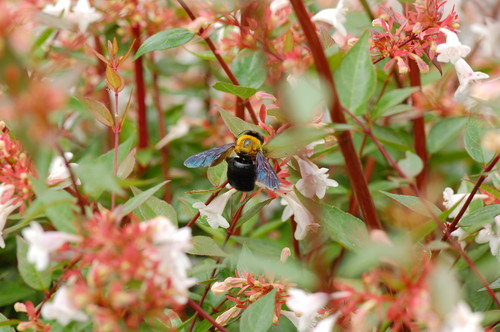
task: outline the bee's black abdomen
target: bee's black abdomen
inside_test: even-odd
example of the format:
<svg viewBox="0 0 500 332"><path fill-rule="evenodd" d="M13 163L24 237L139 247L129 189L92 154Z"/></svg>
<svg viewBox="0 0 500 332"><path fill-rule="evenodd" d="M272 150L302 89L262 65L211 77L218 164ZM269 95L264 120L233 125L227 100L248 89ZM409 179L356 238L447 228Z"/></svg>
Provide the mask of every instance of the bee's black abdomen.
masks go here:
<svg viewBox="0 0 500 332"><path fill-rule="evenodd" d="M254 188L256 180L256 167L253 161L249 159L236 157L237 158L227 158L228 168L227 174L228 180L231 186L236 189L240 191L252 191Z"/></svg>

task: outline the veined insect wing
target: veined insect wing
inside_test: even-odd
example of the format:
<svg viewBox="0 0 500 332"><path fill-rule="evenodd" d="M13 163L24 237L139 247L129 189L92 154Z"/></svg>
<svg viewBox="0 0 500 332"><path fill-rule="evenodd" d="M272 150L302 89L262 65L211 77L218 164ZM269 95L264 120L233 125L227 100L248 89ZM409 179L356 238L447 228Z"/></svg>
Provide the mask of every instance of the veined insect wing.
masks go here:
<svg viewBox="0 0 500 332"><path fill-rule="evenodd" d="M199 153L192 156L188 158L183 162L185 166L190 168L205 167L214 166L222 161L231 153L233 148L235 144L231 143L216 147L210 149Z"/></svg>
<svg viewBox="0 0 500 332"><path fill-rule="evenodd" d="M277 175L274 171L272 167L266 159L261 151L259 151L256 156L257 168L256 172L257 174L257 181L261 182L267 187L272 190L280 190L280 183Z"/></svg>

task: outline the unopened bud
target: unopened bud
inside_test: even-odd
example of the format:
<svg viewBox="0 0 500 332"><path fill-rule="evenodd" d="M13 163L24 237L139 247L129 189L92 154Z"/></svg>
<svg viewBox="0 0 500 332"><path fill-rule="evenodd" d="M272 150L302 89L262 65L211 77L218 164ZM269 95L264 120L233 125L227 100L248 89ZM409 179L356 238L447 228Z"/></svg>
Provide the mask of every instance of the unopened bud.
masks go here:
<svg viewBox="0 0 500 332"><path fill-rule="evenodd" d="M370 232L370 237L372 241L379 244L392 245L391 241L385 232L381 230L374 230Z"/></svg>
<svg viewBox="0 0 500 332"><path fill-rule="evenodd" d="M216 318L216 322L221 325L223 326L227 324L231 318L235 317L239 314L240 310L240 309L235 306L229 309Z"/></svg>
<svg viewBox="0 0 500 332"><path fill-rule="evenodd" d="M291 254L291 252L290 248L286 247L282 249L280 257L280 261L283 263L285 263L288 258Z"/></svg>
<svg viewBox="0 0 500 332"><path fill-rule="evenodd" d="M224 282L216 282L212 285L211 289L212 293L216 296L218 296L224 293L230 289L232 288L232 287Z"/></svg>
<svg viewBox="0 0 500 332"><path fill-rule="evenodd" d="M25 304L20 302L16 302L14 305L14 310L17 312L27 312L27 309Z"/></svg>

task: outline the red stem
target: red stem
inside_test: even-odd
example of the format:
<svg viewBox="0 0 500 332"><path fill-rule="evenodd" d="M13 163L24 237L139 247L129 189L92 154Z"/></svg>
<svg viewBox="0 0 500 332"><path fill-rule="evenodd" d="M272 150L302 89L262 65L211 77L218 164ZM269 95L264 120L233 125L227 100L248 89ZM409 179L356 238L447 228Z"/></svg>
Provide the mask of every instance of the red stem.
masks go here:
<svg viewBox="0 0 500 332"><path fill-rule="evenodd" d="M188 303L190 306L192 308L200 315L208 321L215 327L219 330L225 332L227 332L227 329L226 329L216 322L207 312L203 310L203 308L191 299L188 299Z"/></svg>
<svg viewBox="0 0 500 332"><path fill-rule="evenodd" d="M227 64L221 56L219 51L209 37L203 34L204 30L205 29L201 28L198 33L205 41L209 47L219 63L228 77L234 85L240 85L238 81ZM244 99L243 102L249 112L251 118L254 124L258 124L258 120L255 111L252 106L248 99ZM186 12L190 18L193 22L196 18L194 14L183 0L178 0L178 2L183 8Z"/></svg>
<svg viewBox="0 0 500 332"><path fill-rule="evenodd" d="M321 44L317 35L316 30L310 19L306 8L301 0L291 0L292 6L304 33L312 53L317 71L326 83L331 97L330 113L333 123L345 124L346 120L344 116L333 78ZM366 224L369 229L381 229L375 207L364 176L361 164L354 147L351 136L350 131L344 131L337 135L337 140L346 164L348 173L354 193L360 206Z"/></svg>
<svg viewBox="0 0 500 332"><path fill-rule="evenodd" d="M82 215L85 215L85 201L82 196L79 190L77 183L76 178L73 171L70 166L70 164L66 157L65 158L64 152L59 142L56 142L56 148L63 159L65 166L67 169L70 176L71 183L74 188L74 192L77 199L78 206L80 207L80 211Z"/></svg>
<svg viewBox="0 0 500 332"><path fill-rule="evenodd" d="M115 106L114 119L115 123L114 132L114 149L113 170L113 174L116 178L117 175L118 165L119 138L121 129L120 126L119 111L118 106L119 98L119 94L116 90L115 93ZM111 210L115 210L116 197L116 193L112 191L112 197Z"/></svg>
<svg viewBox="0 0 500 332"><path fill-rule="evenodd" d="M448 227L445 233L442 238L442 241L447 241L451 233L455 230L458 223L462 217L472 201L475 195L486 178L488 174L487 173L491 171L499 161L500 157L498 154L483 170L482 174L476 183L470 194L468 196L463 206L459 212Z"/></svg>
<svg viewBox="0 0 500 332"><path fill-rule="evenodd" d="M424 116L424 111L420 108L421 90L415 92L411 95L412 103L416 110L418 110L422 113L418 117L413 120L413 130L415 150L417 155L419 156L423 163L423 169L416 177L416 183L419 190L421 192L425 195L428 169L428 160L426 142L426 138ZM415 61L410 59L409 62L410 71L409 73L411 86L421 88L420 71Z"/></svg>
<svg viewBox="0 0 500 332"><path fill-rule="evenodd" d="M143 61L141 55L134 63L134 69L136 85L136 93L138 112L138 132L139 136L138 147L140 149L146 148L148 145L148 138L147 117L145 99L145 88L143 68ZM139 25L140 24L134 23L132 30L134 37L136 41L133 47L135 53L139 49L141 42L141 33Z"/></svg>

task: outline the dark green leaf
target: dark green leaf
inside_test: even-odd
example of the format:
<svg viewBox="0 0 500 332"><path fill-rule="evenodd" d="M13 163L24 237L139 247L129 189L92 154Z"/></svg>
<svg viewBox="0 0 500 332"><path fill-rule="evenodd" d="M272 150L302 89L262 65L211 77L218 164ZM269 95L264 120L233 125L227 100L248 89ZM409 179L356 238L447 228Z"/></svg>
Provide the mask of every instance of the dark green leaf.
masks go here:
<svg viewBox="0 0 500 332"><path fill-rule="evenodd" d="M242 86L235 85L231 83L223 82L218 82L214 84L213 88L219 91L226 92L244 99L248 98L254 95L257 91L256 89Z"/></svg>
<svg viewBox="0 0 500 332"><path fill-rule="evenodd" d="M32 295L35 291L29 288L20 282L15 282L7 280L3 280L0 284L0 307L6 306L8 305L12 305L16 302L22 300L28 296Z"/></svg>
<svg viewBox="0 0 500 332"><path fill-rule="evenodd" d="M482 137L485 131L485 127L477 119L470 119L467 125L465 132L464 140L465 148L471 158L480 163L484 163L488 162L492 158L494 154L492 152L488 152L484 150L481 143Z"/></svg>
<svg viewBox="0 0 500 332"><path fill-rule="evenodd" d="M382 96L376 106L371 116L373 120L375 120L383 116L388 112L394 107L400 104L407 98L415 91L419 89L414 87L412 88L406 88L393 90L389 91Z"/></svg>
<svg viewBox="0 0 500 332"><path fill-rule="evenodd" d="M241 86L247 87L255 89L259 89L265 81L267 76L266 63L266 58L262 52L245 49L240 52L233 61L230 68Z"/></svg>
<svg viewBox="0 0 500 332"><path fill-rule="evenodd" d="M461 130L467 122L467 118L453 117L451 118L447 118L440 121L433 126L432 127L427 138L427 145L429 153L433 154L437 152L448 145L455 139Z"/></svg>
<svg viewBox="0 0 500 332"><path fill-rule="evenodd" d="M321 139L326 136L326 132L318 128L304 127L297 127L284 130L284 131L277 135L264 146L265 155L271 158L280 158L295 154L298 151L313 142Z"/></svg>
<svg viewBox="0 0 500 332"><path fill-rule="evenodd" d="M484 225L488 223L492 223L497 215L500 215L500 205L491 205L485 206L474 211L466 215L460 220L459 225L461 227L473 227L474 229L478 229Z"/></svg>
<svg viewBox="0 0 500 332"><path fill-rule="evenodd" d="M122 212L123 216L128 214L134 210L139 207L144 203L161 188L164 184L168 182L169 181L165 181L137 195L130 199L123 205Z"/></svg>
<svg viewBox="0 0 500 332"><path fill-rule="evenodd" d="M243 132L247 130L251 130L259 132L261 134L265 134L263 130L259 127L253 124L247 122L235 116L221 108L217 106L217 108L223 119L226 125L233 135L237 137Z"/></svg>
<svg viewBox="0 0 500 332"><path fill-rule="evenodd" d="M245 309L241 317L240 328L240 332L264 332L268 331L272 324L273 319L274 315L274 310L276 291L274 288L273 290Z"/></svg>
<svg viewBox="0 0 500 332"><path fill-rule="evenodd" d="M226 162L222 162L218 164L219 165L209 167L207 172L207 176L210 182L213 186L217 187L223 184L227 179L227 171L228 165Z"/></svg>
<svg viewBox="0 0 500 332"><path fill-rule="evenodd" d="M365 224L359 219L335 207L324 204L321 204L321 226L325 227L332 239L339 243L347 249L355 250L359 250L367 241L369 239Z"/></svg>
<svg viewBox="0 0 500 332"><path fill-rule="evenodd" d="M208 256L215 256L222 257L227 255L215 242L211 237L205 236L194 236L192 239L192 248L185 252L193 255Z"/></svg>
<svg viewBox="0 0 500 332"><path fill-rule="evenodd" d="M145 203L139 206L139 210L144 218L143 220L149 220L154 218L158 216L162 216L168 218L173 224L177 226L177 214L174 208L170 204L163 200L154 196L150 196L145 202ZM136 196L142 193L142 191L135 187L131 187L132 192Z"/></svg>
<svg viewBox="0 0 500 332"><path fill-rule="evenodd" d="M269 199L262 202L260 202L254 205L249 209L243 213L241 217L238 221L238 225L242 225L262 210L262 208L268 204L271 200L272 199Z"/></svg>
<svg viewBox="0 0 500 332"><path fill-rule="evenodd" d="M335 73L335 78L337 88L342 105L354 112L357 116L366 112L366 103L375 91L376 81L375 68L374 68L369 50L368 37L368 33L365 32L346 55L343 60L340 66Z"/></svg>
<svg viewBox="0 0 500 332"><path fill-rule="evenodd" d="M434 213L434 215L439 216L442 211L432 203L419 197L407 195L401 195L389 193L384 191L380 191L380 192L398 202L412 210L423 215L432 218Z"/></svg>
<svg viewBox="0 0 500 332"><path fill-rule="evenodd" d="M170 29L159 32L146 39L139 48L137 52L134 57L134 61L135 60L146 53L159 50L163 50L176 47L181 46L187 43L192 40L195 34L188 30L184 28L173 28L175 29Z"/></svg>
<svg viewBox="0 0 500 332"><path fill-rule="evenodd" d="M42 271L38 271L35 266L27 261L28 244L22 237L18 236L16 238L17 249L17 253L18 269L21 276L28 286L32 287L33 289L47 291L50 285L51 281L51 273L49 269Z"/></svg>

